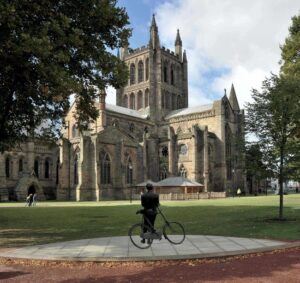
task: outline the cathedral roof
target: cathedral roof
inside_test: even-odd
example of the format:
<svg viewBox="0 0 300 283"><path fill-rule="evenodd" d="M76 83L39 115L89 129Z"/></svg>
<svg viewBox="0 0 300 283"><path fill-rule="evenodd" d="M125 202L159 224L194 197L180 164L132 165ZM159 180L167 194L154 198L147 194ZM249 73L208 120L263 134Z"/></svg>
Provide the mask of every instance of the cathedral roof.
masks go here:
<svg viewBox="0 0 300 283"><path fill-rule="evenodd" d="M115 112L119 114L123 114L129 116L142 119L147 119L148 115L148 114L131 109L115 105L110 104L106 104L106 110L113 112Z"/></svg>
<svg viewBox="0 0 300 283"><path fill-rule="evenodd" d="M171 112L167 115L166 115L165 119L168 119L176 117L188 115L202 112L210 110L213 108L213 104L205 104L207 105L202 105L194 107L186 108L175 110Z"/></svg>

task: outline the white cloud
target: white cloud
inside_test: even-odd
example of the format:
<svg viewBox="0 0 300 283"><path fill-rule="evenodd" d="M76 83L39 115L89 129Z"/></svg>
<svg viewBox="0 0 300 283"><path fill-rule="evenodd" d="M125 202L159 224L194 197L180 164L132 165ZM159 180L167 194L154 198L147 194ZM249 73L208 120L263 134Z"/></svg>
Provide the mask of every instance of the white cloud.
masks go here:
<svg viewBox="0 0 300 283"><path fill-rule="evenodd" d="M263 79L272 72L277 73L279 69L280 48L288 34L288 28L291 23L291 17L299 13L299 0L254 0L250 1L228 0L175 0L166 2L157 7L156 16L161 42L169 48L174 45L177 27L179 28L183 42L183 46L187 51L189 66L189 86L196 85L200 87L204 85L213 92L218 92L218 97L222 97L224 87L230 90L230 86L233 82L241 105L250 100L250 88L259 88ZM212 94L199 91L190 88L190 107L196 102L207 100Z"/></svg>

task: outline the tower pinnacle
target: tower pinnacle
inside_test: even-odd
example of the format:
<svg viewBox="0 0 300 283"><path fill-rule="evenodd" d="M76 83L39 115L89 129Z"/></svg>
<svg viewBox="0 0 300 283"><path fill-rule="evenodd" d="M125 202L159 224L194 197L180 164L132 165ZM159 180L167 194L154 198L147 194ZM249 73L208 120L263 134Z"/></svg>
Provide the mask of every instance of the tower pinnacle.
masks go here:
<svg viewBox="0 0 300 283"><path fill-rule="evenodd" d="M152 22L150 28L150 40L149 44L152 49L158 49L160 45L159 41L158 30L156 23L155 17L154 13L152 17Z"/></svg>

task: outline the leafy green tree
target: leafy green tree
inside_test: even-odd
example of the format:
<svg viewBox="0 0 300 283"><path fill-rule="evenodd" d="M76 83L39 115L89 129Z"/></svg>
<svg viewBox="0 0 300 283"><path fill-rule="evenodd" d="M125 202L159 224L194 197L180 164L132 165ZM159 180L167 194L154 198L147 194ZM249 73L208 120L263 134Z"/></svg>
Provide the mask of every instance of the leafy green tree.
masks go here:
<svg viewBox="0 0 300 283"><path fill-rule="evenodd" d="M128 26L128 17L124 8L117 7L117 0L75 0L71 1L57 0L12 0L8 1L0 0L0 145L0 153L34 134L52 136L58 127L58 123L69 108L69 96L76 93L77 111L76 117L79 129L85 128L88 122L96 118L98 114L93 103L99 89L104 89L108 84L117 88L125 84L127 80L127 67L115 56L109 51L126 45L131 32ZM40 126L39 132L34 131ZM46 127L41 126L46 123Z"/></svg>
<svg viewBox="0 0 300 283"><path fill-rule="evenodd" d="M299 112L295 106L299 101L299 96L300 86L295 80L291 80L273 75L262 83L262 91L254 90L252 92L253 103L248 103L246 106L247 113L246 118L246 127L247 131L254 134L258 139L258 144L268 169L272 171L279 181L279 192L280 196L279 215L279 219L283 219L283 183L287 177L288 169L295 152L299 149L299 144L294 141L300 126Z"/></svg>
<svg viewBox="0 0 300 283"><path fill-rule="evenodd" d="M251 187L253 184L253 180L254 178L257 182L257 186L258 185L260 184L262 180L272 177L272 172L268 168L267 164L265 164L263 154L258 143L253 142L251 143L247 143L246 146L246 154L245 163L247 179L252 182L251 183ZM255 189L252 193L256 193Z"/></svg>
<svg viewBox="0 0 300 283"><path fill-rule="evenodd" d="M286 39L284 44L281 48L282 53L281 54L282 59L281 62L281 77L286 80L293 81L294 85L300 84L300 14L293 17L292 20L292 24L289 29L289 35ZM288 170L289 178L300 182L300 151L296 149L299 148L300 140L300 128L299 128L293 141L292 149L296 148L293 153L290 157L290 164ZM295 112L300 112L300 94L298 91L297 95L298 99L298 103L295 104L293 108L294 108Z"/></svg>
<svg viewBox="0 0 300 283"><path fill-rule="evenodd" d="M288 76L292 77L297 80L300 81L300 14L298 15L293 17L292 20L292 24L289 29L289 35L286 39L284 44L281 48L282 51L281 56L282 60L281 61L282 65L281 68L281 72L284 76Z"/></svg>

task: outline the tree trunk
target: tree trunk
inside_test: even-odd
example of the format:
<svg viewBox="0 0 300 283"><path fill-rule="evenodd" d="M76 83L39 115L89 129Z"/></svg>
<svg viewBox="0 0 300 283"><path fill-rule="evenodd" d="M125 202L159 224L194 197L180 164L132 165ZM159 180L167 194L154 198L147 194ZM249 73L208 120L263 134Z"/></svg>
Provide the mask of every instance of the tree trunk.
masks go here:
<svg viewBox="0 0 300 283"><path fill-rule="evenodd" d="M280 164L279 181L279 196L280 200L279 211L279 219L282 220L283 218L283 150L281 147L280 152Z"/></svg>

